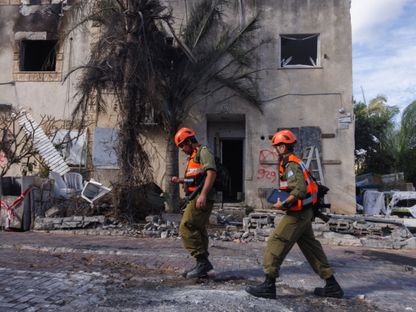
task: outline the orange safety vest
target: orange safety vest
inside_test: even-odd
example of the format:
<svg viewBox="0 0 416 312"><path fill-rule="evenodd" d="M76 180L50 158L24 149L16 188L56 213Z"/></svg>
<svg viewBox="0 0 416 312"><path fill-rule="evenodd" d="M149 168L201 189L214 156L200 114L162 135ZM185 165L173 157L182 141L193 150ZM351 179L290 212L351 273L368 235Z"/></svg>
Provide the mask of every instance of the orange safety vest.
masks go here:
<svg viewBox="0 0 416 312"><path fill-rule="evenodd" d="M311 175L302 160L296 156L292 154L290 154L287 160L286 165L290 162L295 162L301 167L306 186L307 192L307 196L304 200L298 199L296 203L292 206L287 210L294 211L298 211L302 210L306 206L312 204L317 204L317 199L318 187L316 183L311 176ZM290 191L287 182L284 177L285 169L284 165L284 161L281 161L279 167L280 176L279 181L280 179L279 189L286 192Z"/></svg>
<svg viewBox="0 0 416 312"><path fill-rule="evenodd" d="M192 193L200 184L205 176L205 170L201 164L194 161L194 159L200 147L197 147L193 152L191 156L189 157L187 166L185 172L184 183L185 193L188 194Z"/></svg>

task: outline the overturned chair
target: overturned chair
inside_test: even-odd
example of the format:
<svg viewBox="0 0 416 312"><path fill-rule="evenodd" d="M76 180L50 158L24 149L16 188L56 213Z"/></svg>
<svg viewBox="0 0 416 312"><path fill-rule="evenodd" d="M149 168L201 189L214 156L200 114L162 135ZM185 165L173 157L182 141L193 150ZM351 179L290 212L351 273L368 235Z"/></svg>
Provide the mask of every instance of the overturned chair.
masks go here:
<svg viewBox="0 0 416 312"><path fill-rule="evenodd" d="M109 188L98 182L92 179L90 181L86 182L81 192L81 197L90 203L91 207L94 207L94 202L96 201L103 196L111 191L111 188Z"/></svg>

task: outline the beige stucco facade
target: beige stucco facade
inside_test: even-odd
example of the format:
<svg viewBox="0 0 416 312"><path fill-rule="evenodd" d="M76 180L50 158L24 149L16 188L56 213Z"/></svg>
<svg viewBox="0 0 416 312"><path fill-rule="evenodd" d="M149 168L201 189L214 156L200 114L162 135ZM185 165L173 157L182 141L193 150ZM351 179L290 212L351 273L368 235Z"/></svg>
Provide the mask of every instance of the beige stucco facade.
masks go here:
<svg viewBox="0 0 416 312"><path fill-rule="evenodd" d="M218 105L215 98L208 98L194 108L186 125L197 130L199 142L208 145L225 163L231 156L241 161L241 176L237 175L240 169L233 169L239 182L236 189L240 194L232 200L243 200L246 205L266 209L265 195L269 189L277 186L276 152L270 147L270 137L277 129L313 127L320 134L318 138L325 182L330 188L329 198L333 211L341 213L355 213L354 142L354 128L352 98L352 70L350 0L235 0L232 10L226 16L241 24L255 14L260 13L260 27L257 39L270 39L269 43L262 45L258 52L258 80L263 101L262 112L235 97ZM78 31L64 38L57 55L56 73L21 73L18 66L19 52L16 43L21 36L41 36L49 30L38 29L32 33L16 29L16 22L22 14L32 14L25 6L13 4L16 1L0 1L0 102L27 108L36 119L42 114L51 114L61 119L69 119L74 105L73 96L76 92L77 72L63 83L63 77L73 68L87 63L92 36L90 32ZM313 34L316 38L316 58L313 66L282 66L282 35L298 35ZM166 141L156 126L148 129L148 149L151 153L156 182L163 187ZM166 1L171 5L179 23L185 23L190 10L189 1L181 0ZM93 175L100 180L111 180L117 170L95 168ZM110 128L114 125L114 117L105 116L98 121L97 127ZM58 31L70 27L69 17ZM180 155L180 168L184 167L186 158Z"/></svg>

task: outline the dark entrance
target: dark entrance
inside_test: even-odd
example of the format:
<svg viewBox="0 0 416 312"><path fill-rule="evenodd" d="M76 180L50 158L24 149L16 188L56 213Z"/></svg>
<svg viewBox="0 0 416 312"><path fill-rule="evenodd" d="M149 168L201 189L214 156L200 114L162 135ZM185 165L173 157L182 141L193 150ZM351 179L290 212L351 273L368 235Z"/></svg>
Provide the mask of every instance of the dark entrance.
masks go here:
<svg viewBox="0 0 416 312"><path fill-rule="evenodd" d="M238 198L237 194L243 192L243 139L221 139L222 153L222 164L226 167L229 172L231 180L231 184L230 191L223 193L223 198L224 202L234 202L241 201L243 198Z"/></svg>

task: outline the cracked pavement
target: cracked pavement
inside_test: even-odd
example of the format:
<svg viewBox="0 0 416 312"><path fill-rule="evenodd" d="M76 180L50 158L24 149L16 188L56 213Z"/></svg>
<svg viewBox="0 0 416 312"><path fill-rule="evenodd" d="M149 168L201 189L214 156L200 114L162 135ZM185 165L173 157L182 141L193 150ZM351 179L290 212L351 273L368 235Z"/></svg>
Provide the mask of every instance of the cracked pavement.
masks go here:
<svg viewBox="0 0 416 312"><path fill-rule="evenodd" d="M213 279L187 280L179 276L184 269L193 265L193 261L182 247L180 239L133 238L128 237L94 236L33 232L0 232L0 311L186 311L355 311L416 311L416 250L389 250L323 245L328 257L345 292L344 299L320 298L313 296L313 288L324 284L314 273L297 247L292 250L284 263L277 284L277 301L252 297L244 291L245 286L262 281L261 263L265 242L237 243L233 242L211 241L211 260L215 267L216 275Z"/></svg>

